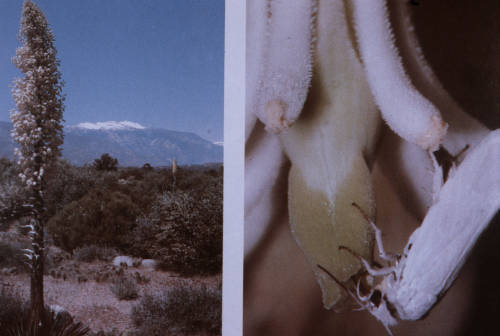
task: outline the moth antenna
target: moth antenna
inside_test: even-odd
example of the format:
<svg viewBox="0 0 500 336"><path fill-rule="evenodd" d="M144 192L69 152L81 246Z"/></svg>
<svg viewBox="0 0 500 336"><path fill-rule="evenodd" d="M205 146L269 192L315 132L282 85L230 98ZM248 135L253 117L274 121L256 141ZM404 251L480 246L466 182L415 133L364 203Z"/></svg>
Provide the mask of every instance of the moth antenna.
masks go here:
<svg viewBox="0 0 500 336"><path fill-rule="evenodd" d="M348 247L341 245L337 248L340 250L345 250L349 252L351 254L356 258L362 262L367 262L359 254Z"/></svg>
<svg viewBox="0 0 500 336"><path fill-rule="evenodd" d="M371 220L364 210L355 202L352 202L351 205L358 209L361 214L365 219L366 221L371 222Z"/></svg>
<svg viewBox="0 0 500 336"><path fill-rule="evenodd" d="M324 272L332 279L341 287L359 304L360 308L358 309L363 310L367 309L367 306L358 298L341 282L330 272L325 268L322 266L318 264L317 263L317 267Z"/></svg>

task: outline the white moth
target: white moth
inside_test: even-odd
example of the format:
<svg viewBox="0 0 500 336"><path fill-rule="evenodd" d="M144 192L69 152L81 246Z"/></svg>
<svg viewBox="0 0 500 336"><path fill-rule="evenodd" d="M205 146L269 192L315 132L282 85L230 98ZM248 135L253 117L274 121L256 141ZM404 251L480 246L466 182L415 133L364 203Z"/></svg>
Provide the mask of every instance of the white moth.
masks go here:
<svg viewBox="0 0 500 336"><path fill-rule="evenodd" d="M393 265L383 268L375 269L366 260L362 259L370 278L382 276L382 280L375 286L367 296L361 296L358 283L355 299L366 309L383 323L390 334L389 327L397 324L397 319L408 320L418 320L424 316L451 285L478 238L500 208L500 130L492 132L469 154L443 186L436 202L430 209L420 227L412 233L401 257L389 256L383 248L380 231L371 223L375 230L380 256L383 260L390 261Z"/></svg>

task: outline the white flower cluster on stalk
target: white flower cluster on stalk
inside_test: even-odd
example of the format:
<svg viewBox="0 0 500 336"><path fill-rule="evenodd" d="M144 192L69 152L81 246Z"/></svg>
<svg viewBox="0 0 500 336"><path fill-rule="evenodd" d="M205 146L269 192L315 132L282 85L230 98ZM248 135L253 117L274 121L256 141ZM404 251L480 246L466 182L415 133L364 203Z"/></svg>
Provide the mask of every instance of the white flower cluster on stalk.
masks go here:
<svg viewBox="0 0 500 336"><path fill-rule="evenodd" d="M21 145L15 150L21 170L20 177L27 187L42 191L38 186L43 183L43 176L60 154L59 146L63 143L63 126L64 96L62 92L63 83L59 69L60 62L56 57L57 52L54 46L54 35L43 13L37 5L27 0L23 8L21 27L19 38L23 45L17 49L16 55L13 59L14 64L25 74L24 78L19 78L14 81L13 94L17 109L11 111L11 117L14 127L12 133L13 139Z"/></svg>
<svg viewBox="0 0 500 336"><path fill-rule="evenodd" d="M30 0L24 1L19 39L23 45L17 49L16 55L13 59L14 64L24 73L24 78L16 79L14 83L13 95L18 109L11 111L11 118L13 122L12 138L20 145L16 152L21 170L20 176L30 195L27 206L31 208L33 216L29 225L32 247L24 251L32 271L31 278L31 287L30 324L37 335L41 324L44 307L43 287L44 249L43 229L46 218L44 199L44 192L46 184L46 174L54 166L60 153L60 146L63 142L63 125L64 97L62 93L63 84L59 67L59 61L56 56L57 52L54 45L54 35L41 9Z"/></svg>

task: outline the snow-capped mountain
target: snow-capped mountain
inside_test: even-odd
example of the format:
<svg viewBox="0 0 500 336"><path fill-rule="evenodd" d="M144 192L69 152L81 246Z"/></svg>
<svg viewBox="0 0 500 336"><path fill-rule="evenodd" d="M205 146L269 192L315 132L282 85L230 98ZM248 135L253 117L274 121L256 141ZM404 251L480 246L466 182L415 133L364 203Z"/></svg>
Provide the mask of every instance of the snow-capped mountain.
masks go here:
<svg viewBox="0 0 500 336"><path fill-rule="evenodd" d="M92 162L106 152L118 159L120 166L141 166L148 163L154 166L161 166L170 165L174 158L181 164L200 164L212 162L222 162L223 156L223 147L206 140L193 133L174 131L156 128L148 128L134 122L126 121L110 121L94 123L81 123L77 125L65 127L65 137L63 147L63 157L75 165L82 165ZM13 158L13 150L14 144L10 135L12 124L8 122L0 122L0 157Z"/></svg>
<svg viewBox="0 0 500 336"><path fill-rule="evenodd" d="M94 123L86 122L78 124L74 126L70 126L70 128L75 128L93 130L124 130L143 129L147 128L135 122L127 121L108 121L106 122L98 122Z"/></svg>

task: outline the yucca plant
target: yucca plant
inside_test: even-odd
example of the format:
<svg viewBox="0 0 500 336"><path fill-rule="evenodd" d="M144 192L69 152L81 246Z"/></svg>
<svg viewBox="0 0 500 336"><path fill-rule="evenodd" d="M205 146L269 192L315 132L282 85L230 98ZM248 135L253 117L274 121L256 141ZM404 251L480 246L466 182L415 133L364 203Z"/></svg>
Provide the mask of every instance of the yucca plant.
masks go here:
<svg viewBox="0 0 500 336"><path fill-rule="evenodd" d="M175 159L173 160L172 169L173 185L173 191L175 191L176 181L176 174L178 169L177 160Z"/></svg>
<svg viewBox="0 0 500 336"><path fill-rule="evenodd" d="M28 312L26 311L19 312L17 316L12 320L12 324L5 326L2 335L9 336L86 336L90 331L90 329L79 322L73 322L70 316L59 313L57 313L49 309L44 309L42 312L41 324L37 329L33 326Z"/></svg>
<svg viewBox="0 0 500 336"><path fill-rule="evenodd" d="M26 255L29 259L29 265L31 269L31 295L30 320L33 325L29 328L37 329L41 328L44 304L43 294L44 254L44 241L43 236L46 219L46 207L44 197L48 180L47 176L53 170L61 151L60 147L63 142L63 126L64 96L62 92L63 83L59 69L60 62L57 58L57 51L54 44L54 35L42 10L30 0L25 0L22 12L21 28L19 36L22 46L17 49L13 62L24 74L24 78L15 79L13 90L13 96L17 106L11 113L11 117L13 124L12 136L19 145L15 150L18 158L18 163L21 171L20 177L29 195L25 205L31 211L32 219L29 226L31 230L29 233L32 239L32 248L26 250Z"/></svg>

